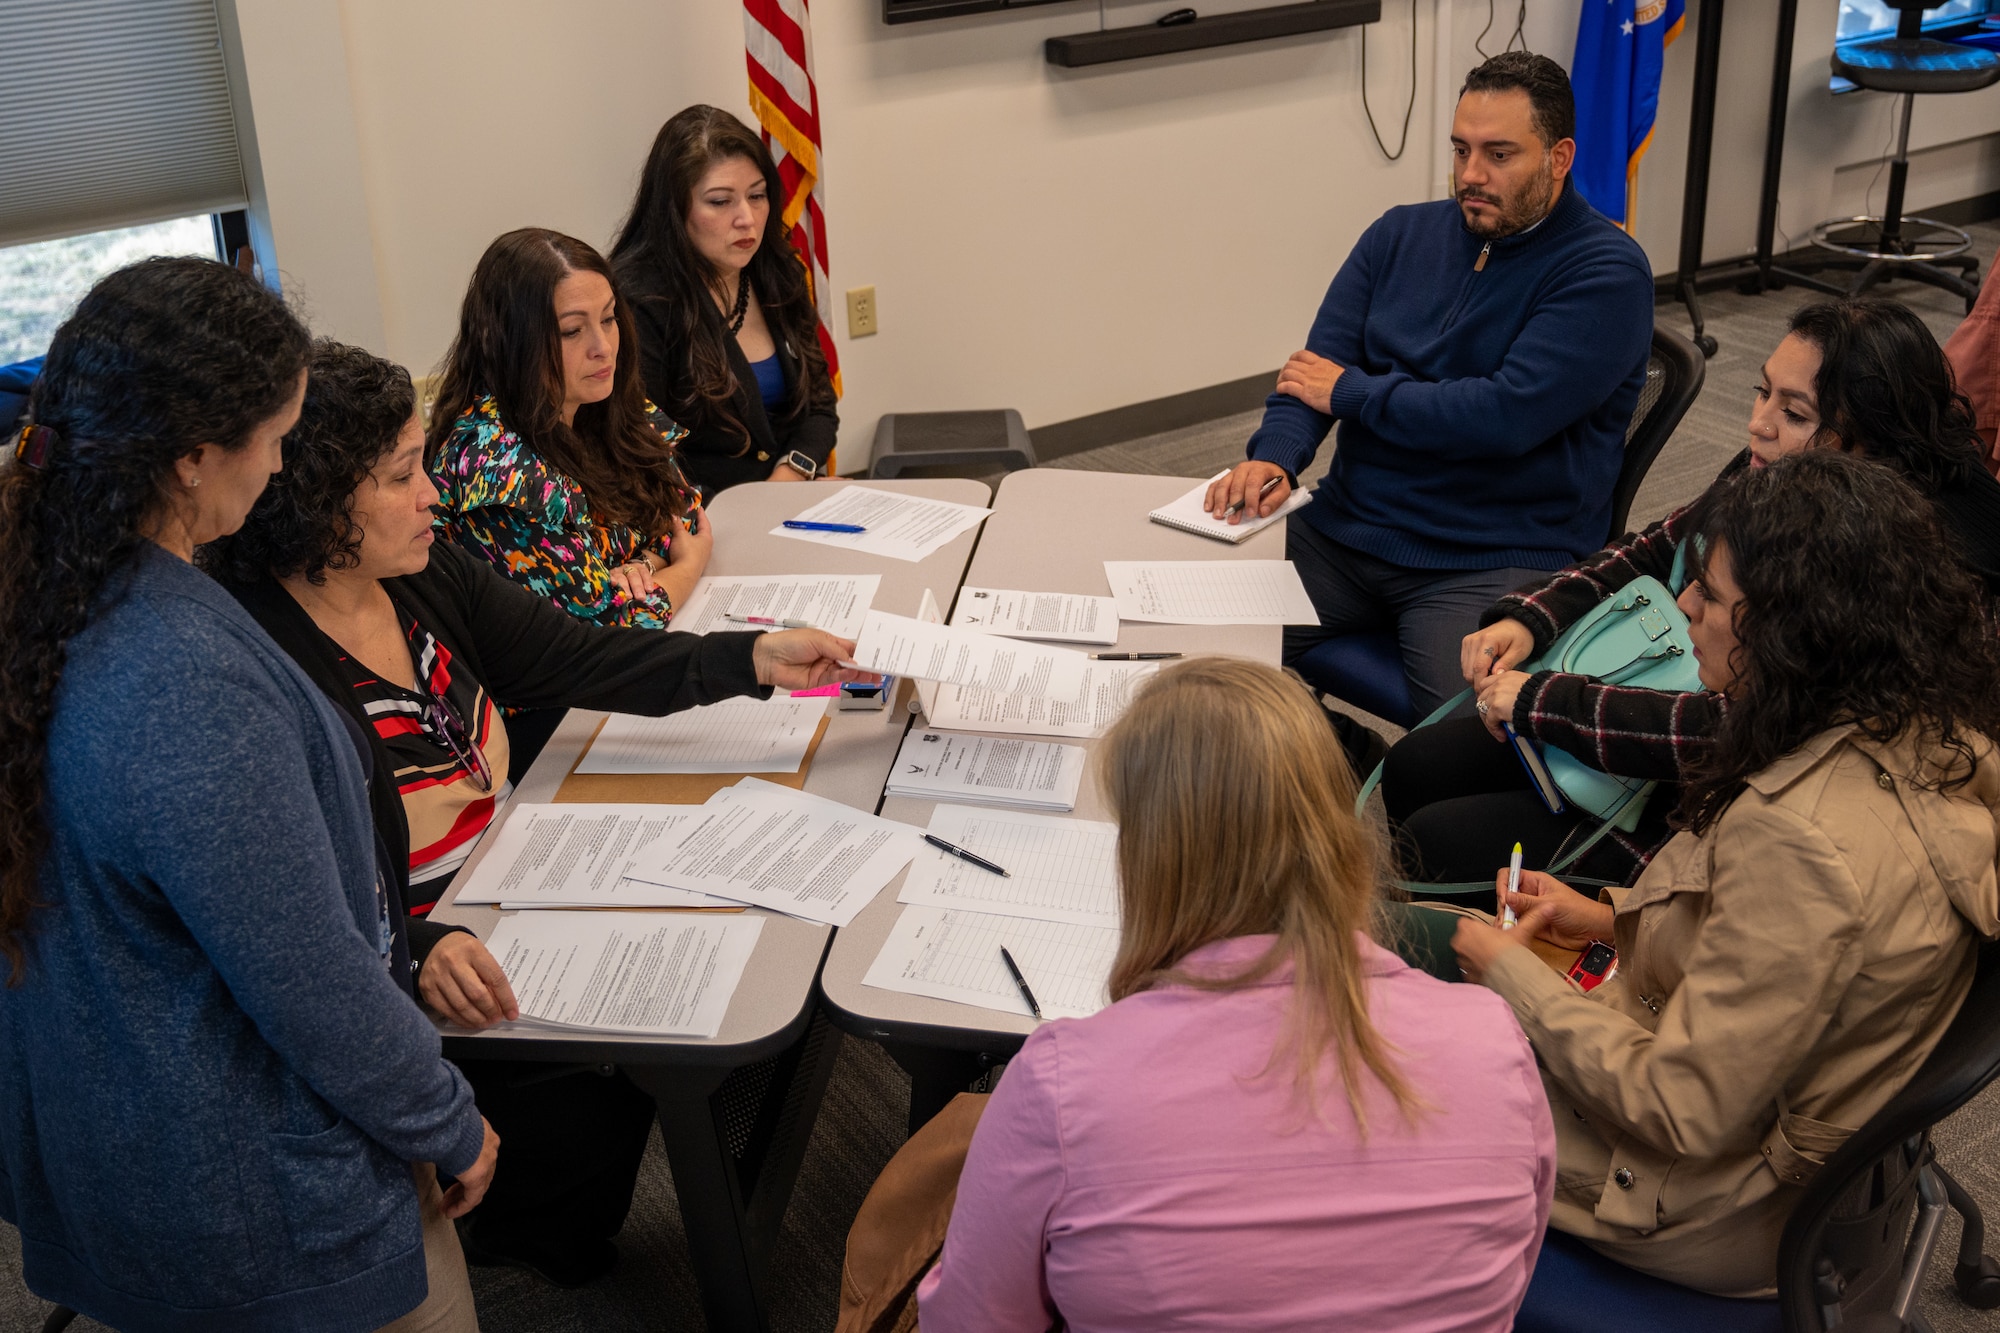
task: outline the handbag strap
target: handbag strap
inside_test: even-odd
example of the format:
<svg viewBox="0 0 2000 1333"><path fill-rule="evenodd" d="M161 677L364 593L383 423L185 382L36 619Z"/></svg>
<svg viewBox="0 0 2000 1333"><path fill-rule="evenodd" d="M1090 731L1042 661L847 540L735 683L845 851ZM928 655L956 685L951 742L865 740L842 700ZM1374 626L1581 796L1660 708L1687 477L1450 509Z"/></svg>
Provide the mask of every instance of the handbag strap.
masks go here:
<svg viewBox="0 0 2000 1333"><path fill-rule="evenodd" d="M1542 872L1559 876L1576 864L1610 833L1626 808L1636 799L1651 792L1656 784L1649 782L1635 788L1628 788L1625 795L1579 845L1565 852ZM1398 880L1396 884L1406 892L1433 895L1461 895L1493 890L1492 882L1484 881L1434 883ZM1468 686L1409 729L1413 731L1440 721L1473 695L1473 689ZM1356 815L1362 815L1370 798L1381 782L1386 760L1377 763L1359 790L1355 805ZM1577 883L1594 883L1601 888L1611 882L1577 879ZM1677 557L1675 570L1678 575L1681 560Z"/></svg>

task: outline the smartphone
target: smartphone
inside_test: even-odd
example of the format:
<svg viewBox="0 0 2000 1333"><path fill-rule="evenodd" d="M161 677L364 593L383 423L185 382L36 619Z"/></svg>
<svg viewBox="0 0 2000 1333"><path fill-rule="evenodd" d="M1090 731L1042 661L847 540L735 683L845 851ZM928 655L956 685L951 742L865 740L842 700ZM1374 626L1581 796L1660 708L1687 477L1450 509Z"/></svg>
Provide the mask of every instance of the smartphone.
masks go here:
<svg viewBox="0 0 2000 1333"><path fill-rule="evenodd" d="M1615 950L1610 946L1601 942L1593 942L1581 955L1565 975L1585 992L1592 990L1616 974L1617 958Z"/></svg>

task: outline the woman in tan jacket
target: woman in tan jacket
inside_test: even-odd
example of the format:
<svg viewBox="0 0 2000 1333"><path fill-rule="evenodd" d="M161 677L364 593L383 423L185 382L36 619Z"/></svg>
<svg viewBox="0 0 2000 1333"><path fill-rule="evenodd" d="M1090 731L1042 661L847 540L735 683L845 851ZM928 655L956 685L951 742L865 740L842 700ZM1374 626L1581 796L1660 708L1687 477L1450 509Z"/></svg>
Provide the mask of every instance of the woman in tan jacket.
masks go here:
<svg viewBox="0 0 2000 1333"><path fill-rule="evenodd" d="M1778 1238L1803 1186L1836 1148L1906 1084L1954 1018L1971 982L1979 940L2000 933L1996 827L2000 797L2000 646L1971 576L1948 558L1926 503L1886 468L1831 451L1809 451L1714 489L1693 522L1704 566L1681 598L1705 685L1731 698L1723 730L1689 768L1677 835L1632 888L1608 888L1593 900L1541 874L1524 875L1515 931L1464 920L1453 942L1466 973L1509 1000L1542 1065L1559 1144L1552 1223L1626 1265L1706 1291L1743 1297L1773 1291ZM1570 949L1601 940L1618 949L1617 975L1586 996L1522 947L1533 936Z"/></svg>

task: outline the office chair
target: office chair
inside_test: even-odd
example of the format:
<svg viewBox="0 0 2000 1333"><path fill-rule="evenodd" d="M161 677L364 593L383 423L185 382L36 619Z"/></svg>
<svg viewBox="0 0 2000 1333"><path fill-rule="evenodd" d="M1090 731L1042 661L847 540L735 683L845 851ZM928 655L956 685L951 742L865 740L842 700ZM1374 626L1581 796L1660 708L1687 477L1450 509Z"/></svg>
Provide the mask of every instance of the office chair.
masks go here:
<svg viewBox="0 0 2000 1333"><path fill-rule="evenodd" d="M1626 1269L1569 1237L1550 1232L1516 1323L1516 1333L1649 1333L1698 1328L1712 1333L1930 1333L1916 1303L1948 1206L1964 1219L1953 1282L1962 1300L1978 1309L2000 1308L2000 1265L1983 1253L1983 1220L1976 1204L1936 1161L1929 1131L1989 1085L2000 1071L2000 945L1983 948L1972 989L1946 1034L1908 1085L1836 1152L1807 1185L1780 1239L1776 1299L1740 1300L1716 1297Z"/></svg>
<svg viewBox="0 0 2000 1333"><path fill-rule="evenodd" d="M1608 542L1624 534L1632 503L1648 472L1702 387L1706 361L1690 341L1669 329L1655 325L1641 396L1627 431L1620 472L1613 489ZM1420 719L1411 698L1397 640L1391 631L1367 631L1334 637L1305 652L1292 666L1316 690L1350 703L1400 727L1409 728Z"/></svg>
<svg viewBox="0 0 2000 1333"><path fill-rule="evenodd" d="M1961 296L1969 313L1977 296L1978 261L1967 253L1973 241L1968 231L1930 219L1903 215L1909 164L1908 143L1915 96L1973 91L2000 82L2000 54L1921 36L1923 10L1937 7L1939 0L1882 0L1900 13L1895 35L1836 46L1831 61L1833 72L1862 88L1903 94L1897 142L1883 215L1824 220L1812 229L1809 241L1823 253L1804 255L1788 266L1807 274L1828 269L1858 270L1848 293L1855 296L1882 282L1903 279L1925 283Z"/></svg>

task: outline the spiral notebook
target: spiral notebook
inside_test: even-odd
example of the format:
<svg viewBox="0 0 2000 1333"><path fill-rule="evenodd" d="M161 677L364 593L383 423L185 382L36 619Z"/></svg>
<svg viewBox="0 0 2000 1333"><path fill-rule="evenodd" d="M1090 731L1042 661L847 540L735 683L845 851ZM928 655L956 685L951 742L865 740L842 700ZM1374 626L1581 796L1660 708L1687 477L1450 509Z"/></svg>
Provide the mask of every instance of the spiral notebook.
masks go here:
<svg viewBox="0 0 2000 1333"><path fill-rule="evenodd" d="M1284 503L1270 516L1259 518L1247 513L1240 524L1233 525L1204 511L1203 504L1208 488L1229 474L1225 469L1166 506L1150 511L1149 518L1154 522L1235 545L1282 518L1308 501L1310 493L1296 488Z"/></svg>

